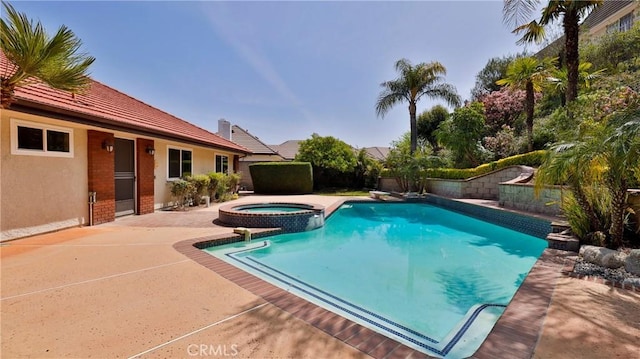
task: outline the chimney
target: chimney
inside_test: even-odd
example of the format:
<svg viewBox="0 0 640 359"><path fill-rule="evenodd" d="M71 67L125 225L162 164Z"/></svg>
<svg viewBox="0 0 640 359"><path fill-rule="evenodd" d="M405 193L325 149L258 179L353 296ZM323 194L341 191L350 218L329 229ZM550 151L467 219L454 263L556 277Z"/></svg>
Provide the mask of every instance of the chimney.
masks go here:
<svg viewBox="0 0 640 359"><path fill-rule="evenodd" d="M231 130L231 123L223 118L218 120L218 135L228 140L232 140L231 135L232 131Z"/></svg>

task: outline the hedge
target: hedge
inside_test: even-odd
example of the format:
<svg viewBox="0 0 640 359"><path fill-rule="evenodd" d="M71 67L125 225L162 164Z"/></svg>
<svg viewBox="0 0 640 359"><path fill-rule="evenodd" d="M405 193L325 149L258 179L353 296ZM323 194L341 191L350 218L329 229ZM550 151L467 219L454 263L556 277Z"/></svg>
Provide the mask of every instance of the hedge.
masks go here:
<svg viewBox="0 0 640 359"><path fill-rule="evenodd" d="M427 178L450 179L466 179L488 173L506 167L516 165L521 165L534 167L538 167L543 163L546 153L545 149L536 151L504 158L499 160L484 164L474 168L461 169L449 168L429 168L425 170L425 175ZM388 174L387 170L383 175Z"/></svg>
<svg viewBox="0 0 640 359"><path fill-rule="evenodd" d="M311 164L307 162L266 162L249 165L249 169L252 180L255 193L268 194L305 194L312 193L313 189L313 172Z"/></svg>

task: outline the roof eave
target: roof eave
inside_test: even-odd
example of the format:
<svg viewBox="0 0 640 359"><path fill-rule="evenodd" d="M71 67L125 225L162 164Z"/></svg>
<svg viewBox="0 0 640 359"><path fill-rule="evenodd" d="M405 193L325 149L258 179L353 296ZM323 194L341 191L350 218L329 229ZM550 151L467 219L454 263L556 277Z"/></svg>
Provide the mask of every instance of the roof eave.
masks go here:
<svg viewBox="0 0 640 359"><path fill-rule="evenodd" d="M216 145L209 142L160 130L154 130L149 128L137 126L128 126L122 123L105 118L86 114L51 106L34 101L17 98L10 108L12 110L48 117L53 117L60 120L106 128L113 130L118 130L135 133L141 135L172 140L221 149L246 155L253 154L250 150L236 144L239 148L229 147L221 145Z"/></svg>

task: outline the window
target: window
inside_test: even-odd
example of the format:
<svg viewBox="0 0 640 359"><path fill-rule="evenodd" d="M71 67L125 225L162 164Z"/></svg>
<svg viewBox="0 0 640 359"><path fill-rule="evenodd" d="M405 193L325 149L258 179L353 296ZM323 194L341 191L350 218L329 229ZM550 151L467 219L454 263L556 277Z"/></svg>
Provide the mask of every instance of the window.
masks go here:
<svg viewBox="0 0 640 359"><path fill-rule="evenodd" d="M619 31L623 32L631 29L633 25L634 20L634 16L633 12L631 13L626 15L620 19L619 26Z"/></svg>
<svg viewBox="0 0 640 359"><path fill-rule="evenodd" d="M216 167L215 172L222 173L228 173L228 156L216 155L215 160L216 158Z"/></svg>
<svg viewBox="0 0 640 359"><path fill-rule="evenodd" d="M28 155L58 157L73 157L73 130L68 128L63 128L55 126L13 119L11 121L11 132L12 154L17 155Z"/></svg>
<svg viewBox="0 0 640 359"><path fill-rule="evenodd" d="M613 23L607 26L606 31L608 33L618 32L618 31L622 32L630 30L633 26L634 20L634 14L635 13L631 12Z"/></svg>
<svg viewBox="0 0 640 359"><path fill-rule="evenodd" d="M173 179L187 176L191 176L192 172L192 151L190 150L174 148L168 148L168 178Z"/></svg>

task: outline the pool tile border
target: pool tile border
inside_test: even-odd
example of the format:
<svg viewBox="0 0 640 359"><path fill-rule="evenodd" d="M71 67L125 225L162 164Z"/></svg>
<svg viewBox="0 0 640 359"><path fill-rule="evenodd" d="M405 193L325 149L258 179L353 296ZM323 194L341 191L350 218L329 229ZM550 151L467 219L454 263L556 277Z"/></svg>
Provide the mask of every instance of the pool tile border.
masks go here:
<svg viewBox="0 0 640 359"><path fill-rule="evenodd" d="M229 243L242 240L241 235L220 235L216 236L191 239L174 244L175 249L189 258L283 310L351 346L375 358L385 359L416 358L432 358L432 357L389 338L285 291L259 278L198 249L214 244ZM547 248L541 255L512 299L507 308L478 350L469 358L484 359L506 357L516 359L532 358L557 281L572 263L571 259L576 253ZM253 238L257 238L275 234L273 229L252 229ZM324 209L328 217L345 202L351 200L347 198Z"/></svg>
<svg viewBox="0 0 640 359"><path fill-rule="evenodd" d="M287 202L269 202L267 203L243 204L244 205L232 204L224 205L219 208L219 213L218 220L227 226L236 227L259 228L269 228L278 227L284 232L299 232L324 226L325 209L322 205L314 204L293 203ZM251 206L252 205L259 206L278 205L292 205L299 206L299 210L292 212L262 213L252 212L246 212L236 208ZM314 217L319 217L320 221L311 221Z"/></svg>

